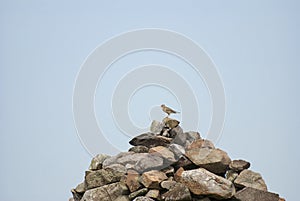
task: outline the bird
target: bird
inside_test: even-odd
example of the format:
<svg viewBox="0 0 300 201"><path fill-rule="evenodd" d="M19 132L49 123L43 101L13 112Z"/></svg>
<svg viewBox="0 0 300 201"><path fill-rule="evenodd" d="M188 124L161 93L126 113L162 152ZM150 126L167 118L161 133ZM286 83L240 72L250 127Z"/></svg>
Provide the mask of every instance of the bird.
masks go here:
<svg viewBox="0 0 300 201"><path fill-rule="evenodd" d="M179 112L174 110L168 107L164 104L162 104L161 107L163 111L164 112L168 114L168 116L172 113L176 114L177 113L181 113Z"/></svg>

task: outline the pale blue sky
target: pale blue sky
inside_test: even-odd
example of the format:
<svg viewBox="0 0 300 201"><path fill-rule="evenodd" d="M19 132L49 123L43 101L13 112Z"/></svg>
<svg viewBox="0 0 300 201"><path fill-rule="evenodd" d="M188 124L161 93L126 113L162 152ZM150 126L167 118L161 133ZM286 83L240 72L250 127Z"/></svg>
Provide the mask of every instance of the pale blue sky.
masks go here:
<svg viewBox="0 0 300 201"><path fill-rule="evenodd" d="M1 96L0 105L0 149L1 159L0 178L1 199L9 201L15 200L38 201L67 200L71 195L69 190L83 179L84 173L89 164L90 157L79 141L73 120L72 107L72 96L75 79L82 63L91 51L104 41L116 35L133 29L148 28L158 28L169 29L183 34L197 42L211 57L217 66L223 81L226 93L227 107L226 121L222 137L217 146L228 152L231 158L243 158L252 162L252 169L262 174L270 190L279 193L289 201L298 200L298 169L300 162L298 146L300 125L299 89L300 81L299 55L300 49L300 3L295 0L280 1L270 0L234 1L230 0L218 1L185 1L181 3L169 0L161 1L41 1L1 0L0 5L0 92ZM134 56L135 59L124 60L123 64L134 65L145 62L142 57ZM153 98L154 94L147 91L136 95L135 104L140 99ZM200 106L204 114L209 114L209 102L203 101ZM132 113L141 124L145 124L138 111L133 109ZM204 117L201 131L207 129L209 121ZM160 54L156 61L164 61ZM208 100L205 94L202 100ZM173 96L168 96L171 102Z"/></svg>

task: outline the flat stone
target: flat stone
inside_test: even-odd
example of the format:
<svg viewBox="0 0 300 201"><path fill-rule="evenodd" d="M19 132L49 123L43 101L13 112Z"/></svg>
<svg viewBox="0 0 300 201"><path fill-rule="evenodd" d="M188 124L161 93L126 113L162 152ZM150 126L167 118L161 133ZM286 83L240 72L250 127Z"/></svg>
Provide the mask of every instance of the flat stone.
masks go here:
<svg viewBox="0 0 300 201"><path fill-rule="evenodd" d="M86 189L89 189L103 186L104 185L120 181L121 178L125 175L126 171L125 167L119 164L114 164L110 166L109 165L106 169L102 169L94 171L86 171L85 179L85 183Z"/></svg>
<svg viewBox="0 0 300 201"><path fill-rule="evenodd" d="M128 150L129 152L142 153L148 153L149 149L148 147L144 146L135 146L133 147L132 147Z"/></svg>
<svg viewBox="0 0 300 201"><path fill-rule="evenodd" d="M188 187L190 191L196 195L208 196L219 199L227 199L232 197L235 193L235 189L233 183L222 177L216 175L202 168L192 170L188 170L186 171L182 168L181 168L176 172L175 177L176 181L181 183Z"/></svg>
<svg viewBox="0 0 300 201"><path fill-rule="evenodd" d="M161 131L162 133L164 126L165 128L165 124L159 121L155 120L153 120L151 124L150 129L151 133L158 134L156 135L161 134Z"/></svg>
<svg viewBox="0 0 300 201"><path fill-rule="evenodd" d="M146 195L145 196L150 198L157 199L158 199L160 195L160 191L156 189L150 189Z"/></svg>
<svg viewBox="0 0 300 201"><path fill-rule="evenodd" d="M146 172L142 174L141 178L141 182L145 187L155 189L159 189L160 187L160 183L163 181L168 179L168 178L165 173L164 173L160 171L155 170L151 170L151 171Z"/></svg>
<svg viewBox="0 0 300 201"><path fill-rule="evenodd" d="M249 187L265 191L267 191L267 187L261 175L260 174L255 172L251 170L247 170L247 169L241 172L234 181L234 183L238 188Z"/></svg>
<svg viewBox="0 0 300 201"><path fill-rule="evenodd" d="M126 180L125 182L130 192L133 192L138 190L141 186L140 182L139 184L139 180L140 176L139 173L133 170L128 170L127 173Z"/></svg>
<svg viewBox="0 0 300 201"><path fill-rule="evenodd" d="M204 147L206 148L195 148L189 149L186 151L186 155L192 162L200 167L204 168L216 174L225 174L231 161L231 160L227 154L227 153L219 149L214 149L208 148Z"/></svg>
<svg viewBox="0 0 300 201"><path fill-rule="evenodd" d="M177 127L180 123L178 120L169 118L170 117L165 117L163 120L163 122L167 127L172 129L173 128Z"/></svg>
<svg viewBox="0 0 300 201"><path fill-rule="evenodd" d="M148 191L148 189L147 188L143 188L143 189L138 190L134 192L133 192L128 196L130 200L132 200L137 197L140 196L141 196L145 195Z"/></svg>
<svg viewBox="0 0 300 201"><path fill-rule="evenodd" d="M110 156L103 154L99 154L97 155L93 158L89 167L89 170L97 170L102 169L102 165L104 161L105 160L110 157Z"/></svg>
<svg viewBox="0 0 300 201"><path fill-rule="evenodd" d="M280 199L278 194L272 193L265 191L260 190L253 188L247 187L243 189L242 190L237 192L234 197L240 201L279 201L279 199Z"/></svg>
<svg viewBox="0 0 300 201"><path fill-rule="evenodd" d="M161 146L156 146L158 147L154 147L149 149L149 153L155 153L159 155L161 157L171 162L176 162L176 160L173 152L168 149L168 148Z"/></svg>
<svg viewBox="0 0 300 201"><path fill-rule="evenodd" d="M156 201L153 199L148 197L142 196L140 196L136 198L132 201Z"/></svg>
<svg viewBox="0 0 300 201"><path fill-rule="evenodd" d="M136 146L140 145L145 146L149 148L155 147L158 146L163 146L167 147L170 143L172 140L172 138L162 137L164 136L158 136L152 133L144 133L146 134L142 134L132 139L129 143L134 146Z"/></svg>
<svg viewBox="0 0 300 201"><path fill-rule="evenodd" d="M191 194L188 188L184 185L180 183L177 183L167 192L162 195L162 199L166 201L191 201L192 199Z"/></svg>
<svg viewBox="0 0 300 201"><path fill-rule="evenodd" d="M250 167L250 163L244 160L234 160L229 164L229 168L234 171L239 173L240 172L244 170L244 169L248 169Z"/></svg>
<svg viewBox="0 0 300 201"><path fill-rule="evenodd" d="M147 154L136 163L133 168L140 173L142 173L151 170L157 170L161 169L166 166L168 166L164 164L164 162L163 158L158 155L154 154Z"/></svg>
<svg viewBox="0 0 300 201"><path fill-rule="evenodd" d="M118 182L119 183L115 183L92 189L86 191L83 196L81 200L82 201L114 201L118 200L120 201L124 201L124 195L128 194L128 190L125 184Z"/></svg>

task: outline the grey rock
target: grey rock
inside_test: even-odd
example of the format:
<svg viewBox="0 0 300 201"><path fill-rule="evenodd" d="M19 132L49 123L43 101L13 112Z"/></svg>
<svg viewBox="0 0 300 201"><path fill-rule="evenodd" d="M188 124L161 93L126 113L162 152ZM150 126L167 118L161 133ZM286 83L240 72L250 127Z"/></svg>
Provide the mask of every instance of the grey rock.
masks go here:
<svg viewBox="0 0 300 201"><path fill-rule="evenodd" d="M129 196L129 199L132 200L137 197L140 196L141 196L145 195L148 191L148 189L146 188L142 188L144 189L141 189L131 193Z"/></svg>
<svg viewBox="0 0 300 201"><path fill-rule="evenodd" d="M174 128L169 131L171 137L175 139L171 142L177 144L178 144L184 147L186 143L187 139L187 137L183 132L182 128L179 126L178 126Z"/></svg>
<svg viewBox="0 0 300 201"><path fill-rule="evenodd" d="M185 132L186 137L189 144L190 144L196 140L202 139L201 138L200 134L199 132L191 131L187 131L189 132Z"/></svg>
<svg viewBox="0 0 300 201"><path fill-rule="evenodd" d="M188 187L190 191L196 195L210 196L219 199L227 199L232 197L235 193L235 188L233 184L233 183L222 177L216 175L202 168L191 170L184 171L184 170L185 169L181 168L176 172L175 177L176 181L181 183Z"/></svg>
<svg viewBox="0 0 300 201"><path fill-rule="evenodd" d="M227 171L225 176L227 177L225 178L232 182L234 182L234 181L237 177L239 174L236 172L232 170L229 170Z"/></svg>
<svg viewBox="0 0 300 201"><path fill-rule="evenodd" d="M149 149L148 147L144 146L133 146L135 147L131 147L129 150L129 152L142 153L148 153Z"/></svg>
<svg viewBox="0 0 300 201"><path fill-rule="evenodd" d="M142 134L132 139L129 143L134 146L136 146L140 145L145 146L149 148L151 148L157 146L168 146L172 140L172 138L162 137L164 136L158 136L152 133L144 133L146 134Z"/></svg>
<svg viewBox="0 0 300 201"><path fill-rule="evenodd" d="M136 198L132 201L156 201L153 199L148 197L142 196L140 196Z"/></svg>
<svg viewBox="0 0 300 201"><path fill-rule="evenodd" d="M184 147L178 144L172 144L174 143L170 144L169 148L174 154L176 159L178 159L183 155L185 154L185 150Z"/></svg>
<svg viewBox="0 0 300 201"><path fill-rule="evenodd" d="M110 157L110 156L103 154L99 154L97 155L93 158L89 167L90 170L98 170L102 168L102 165L103 161Z"/></svg>
<svg viewBox="0 0 300 201"><path fill-rule="evenodd" d="M81 200L82 201L109 201L124 200L124 195L128 194L128 190L125 184L118 182L119 183L115 183L92 189L86 191L83 196Z"/></svg>
<svg viewBox="0 0 300 201"><path fill-rule="evenodd" d="M279 201L279 199L280 199L278 194L272 193L265 191L260 190L248 187L247 187L243 189L242 190L237 192L234 197L238 200L241 201Z"/></svg>
<svg viewBox="0 0 300 201"><path fill-rule="evenodd" d="M175 181L170 181L166 180L168 181L162 181L161 183L161 187L165 189L169 190L178 183Z"/></svg>
<svg viewBox="0 0 300 201"><path fill-rule="evenodd" d="M161 134L161 131L162 133L164 126L165 128L165 124L161 122L154 120L153 120L151 124L150 129L151 133L158 134L156 135Z"/></svg>
<svg viewBox="0 0 300 201"><path fill-rule="evenodd" d="M184 185L180 183L178 183L172 187L171 188L170 190L162 195L162 198L166 201L191 201L192 199L191 194L188 188Z"/></svg>
<svg viewBox="0 0 300 201"><path fill-rule="evenodd" d="M184 155L182 156L178 159L176 163L172 164L172 165L176 170L182 167L183 168L186 170L195 169L198 167L189 159L185 156Z"/></svg>
<svg viewBox="0 0 300 201"><path fill-rule="evenodd" d="M79 193L84 193L86 189L85 187L85 183L83 182L79 184L78 184L75 189L76 192Z"/></svg>
<svg viewBox="0 0 300 201"><path fill-rule="evenodd" d="M80 201L83 195L83 193L79 193L74 190L76 189L72 189L71 191L73 198L74 201Z"/></svg>
<svg viewBox="0 0 300 201"><path fill-rule="evenodd" d="M240 172L244 170L244 169L248 169L250 167L250 163L244 160L234 160L229 164L229 168L234 171L239 173Z"/></svg>
<svg viewBox="0 0 300 201"><path fill-rule="evenodd" d="M172 163L176 162L176 160L174 154L169 148L162 146L156 146L158 147L154 147L149 149L149 153L154 153L152 154L158 155L166 160L167 160Z"/></svg>
<svg viewBox="0 0 300 201"><path fill-rule="evenodd" d="M267 187L261 175L260 174L253 171L249 170L246 169L241 172L234 181L234 183L238 188L249 187L265 191L267 191Z"/></svg>
<svg viewBox="0 0 300 201"><path fill-rule="evenodd" d="M155 154L147 154L136 163L133 168L134 169L140 173L142 173L149 170L156 170L161 169L168 164L165 165L164 162L163 158Z"/></svg>

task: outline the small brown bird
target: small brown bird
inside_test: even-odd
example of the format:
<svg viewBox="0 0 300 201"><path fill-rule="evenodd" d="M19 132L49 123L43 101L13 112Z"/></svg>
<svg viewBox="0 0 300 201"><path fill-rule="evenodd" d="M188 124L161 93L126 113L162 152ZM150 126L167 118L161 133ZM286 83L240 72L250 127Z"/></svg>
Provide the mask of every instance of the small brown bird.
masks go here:
<svg viewBox="0 0 300 201"><path fill-rule="evenodd" d="M168 116L172 113L176 114L177 113L181 113L179 112L174 110L168 107L163 104L162 103L161 107L164 112L168 114Z"/></svg>

